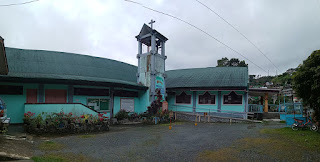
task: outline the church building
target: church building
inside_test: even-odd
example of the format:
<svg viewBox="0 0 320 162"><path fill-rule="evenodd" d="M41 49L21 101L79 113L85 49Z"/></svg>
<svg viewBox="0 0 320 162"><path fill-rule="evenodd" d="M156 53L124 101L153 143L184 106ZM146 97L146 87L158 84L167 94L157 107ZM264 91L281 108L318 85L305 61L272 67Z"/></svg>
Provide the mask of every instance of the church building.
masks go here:
<svg viewBox="0 0 320 162"><path fill-rule="evenodd" d="M165 47L167 38L152 27L152 22L150 27L144 24L140 32L136 37L138 44L137 53L132 51L132 55L136 55L139 67L119 61L85 55L51 51L10 48L4 46L4 39L0 36L0 98L6 103L7 114L11 119L11 123L22 123L24 113L30 111L37 114L44 112L48 113L64 111L78 115L85 114L96 114L104 111L110 118L122 109L131 112L142 113L146 111L148 106L156 99L156 91L160 90L164 100L168 102L168 110L195 113L211 112L223 116L233 114L240 118L246 118L248 103L248 67L217 67L165 70L165 62L167 58ZM145 46L147 50L143 50Z"/></svg>

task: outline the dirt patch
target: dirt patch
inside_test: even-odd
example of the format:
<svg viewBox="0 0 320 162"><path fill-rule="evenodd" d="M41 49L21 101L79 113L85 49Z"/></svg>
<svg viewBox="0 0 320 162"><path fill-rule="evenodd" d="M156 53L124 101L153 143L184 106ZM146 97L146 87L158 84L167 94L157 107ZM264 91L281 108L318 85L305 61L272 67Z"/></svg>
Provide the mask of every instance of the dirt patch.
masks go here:
<svg viewBox="0 0 320 162"><path fill-rule="evenodd" d="M61 153L57 154L46 154L42 156L36 156L32 157L32 160L35 162L51 161L53 162L57 161L62 162L88 162L92 161L92 159L87 156L86 156L82 154L64 153ZM97 161L98 160L93 160L95 161Z"/></svg>
<svg viewBox="0 0 320 162"><path fill-rule="evenodd" d="M21 139L17 140L13 139L7 139L2 135L0 135L0 150L3 152L10 154L17 154L21 156L28 157L32 157L33 153L33 144L29 141Z"/></svg>

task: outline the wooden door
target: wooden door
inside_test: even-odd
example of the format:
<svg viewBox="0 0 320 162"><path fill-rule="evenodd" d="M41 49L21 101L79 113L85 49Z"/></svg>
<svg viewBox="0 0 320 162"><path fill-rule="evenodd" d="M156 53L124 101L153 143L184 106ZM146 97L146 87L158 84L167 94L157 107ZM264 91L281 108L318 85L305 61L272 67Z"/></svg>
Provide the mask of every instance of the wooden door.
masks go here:
<svg viewBox="0 0 320 162"><path fill-rule="evenodd" d="M67 103L67 90L53 89L49 89L45 90L45 103Z"/></svg>
<svg viewBox="0 0 320 162"><path fill-rule="evenodd" d="M38 101L38 97L37 99L38 94L37 91L38 93L37 89L27 89L26 96L26 103L37 103Z"/></svg>

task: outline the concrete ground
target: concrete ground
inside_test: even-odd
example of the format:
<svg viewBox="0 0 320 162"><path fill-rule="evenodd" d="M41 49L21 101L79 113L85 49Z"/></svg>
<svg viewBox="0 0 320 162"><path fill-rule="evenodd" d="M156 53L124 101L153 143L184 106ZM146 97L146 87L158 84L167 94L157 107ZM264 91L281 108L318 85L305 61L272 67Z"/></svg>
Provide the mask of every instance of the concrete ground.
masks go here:
<svg viewBox="0 0 320 162"><path fill-rule="evenodd" d="M33 156L60 155L72 156L79 161L212 161L255 161L259 160L264 161L292 161L292 159L287 159L271 153L263 153L263 148L259 148L261 146L255 146L264 144L269 142L263 140L269 138L267 134L262 134L260 130L266 128L283 128L285 125L278 122L263 124L247 124L207 123L200 123L196 126L191 122L179 122L172 125L172 130L168 130L168 124L148 126L144 125L128 126L117 126L111 127L110 131L102 133L73 135L60 137L37 137L33 138L34 142L32 152ZM320 157L316 154L311 157L304 157L310 160ZM48 141L50 141L47 146L44 143ZM258 143L251 145L251 141ZM276 152L287 150L273 150ZM261 141L262 138L262 143L254 140Z"/></svg>

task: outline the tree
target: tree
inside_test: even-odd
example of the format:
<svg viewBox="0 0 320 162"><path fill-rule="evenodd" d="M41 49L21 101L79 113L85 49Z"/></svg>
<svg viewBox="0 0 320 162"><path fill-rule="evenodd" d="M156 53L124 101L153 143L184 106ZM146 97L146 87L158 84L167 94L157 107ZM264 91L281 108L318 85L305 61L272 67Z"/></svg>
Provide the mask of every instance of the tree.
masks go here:
<svg viewBox="0 0 320 162"><path fill-rule="evenodd" d="M217 61L217 65L218 63L217 67L224 67L229 65L229 59L226 57L223 58Z"/></svg>
<svg viewBox="0 0 320 162"><path fill-rule="evenodd" d="M302 98L304 103L310 105L310 107L314 109L318 122L320 119L320 50L317 50L312 53L307 59L303 61L303 64L300 64L296 72L294 73L293 78L293 86L297 94L300 98Z"/></svg>
<svg viewBox="0 0 320 162"><path fill-rule="evenodd" d="M247 64L246 64L244 60L241 61L237 58L231 58L230 60L226 57L224 57L224 58L217 60L217 67L246 67L249 65Z"/></svg>

